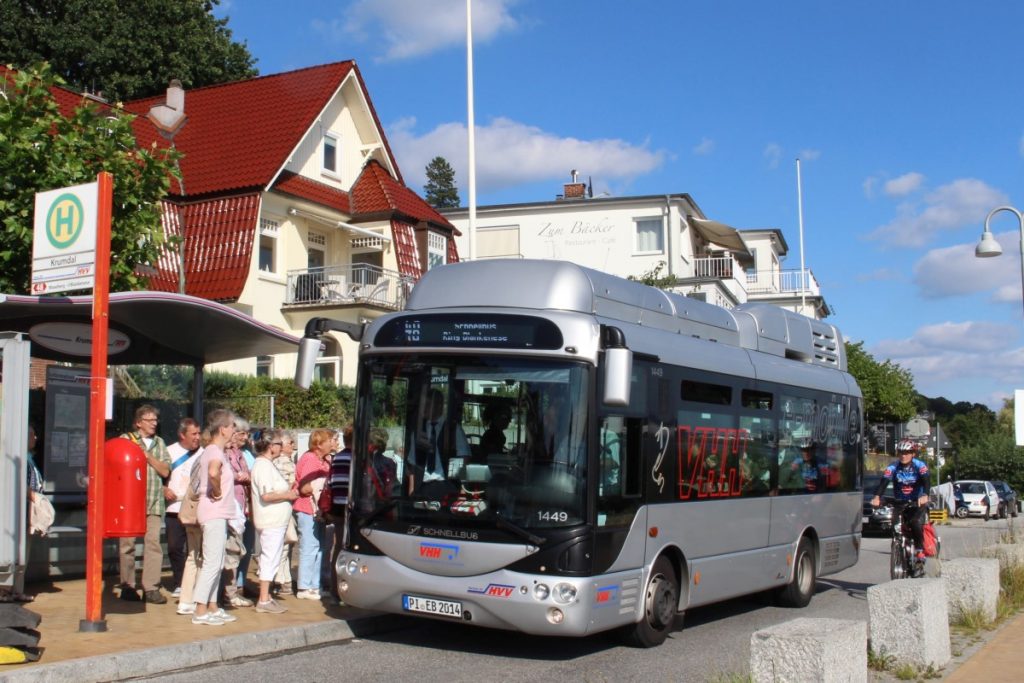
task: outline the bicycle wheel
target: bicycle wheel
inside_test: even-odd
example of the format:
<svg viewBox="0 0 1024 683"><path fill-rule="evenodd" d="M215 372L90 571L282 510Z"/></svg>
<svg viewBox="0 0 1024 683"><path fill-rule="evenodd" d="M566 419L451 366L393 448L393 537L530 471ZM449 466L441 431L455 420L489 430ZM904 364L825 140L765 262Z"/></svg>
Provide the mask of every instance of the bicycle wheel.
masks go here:
<svg viewBox="0 0 1024 683"><path fill-rule="evenodd" d="M892 580L897 580L906 578L907 574L904 552L902 545L898 539L894 538L891 545L890 558L890 576Z"/></svg>

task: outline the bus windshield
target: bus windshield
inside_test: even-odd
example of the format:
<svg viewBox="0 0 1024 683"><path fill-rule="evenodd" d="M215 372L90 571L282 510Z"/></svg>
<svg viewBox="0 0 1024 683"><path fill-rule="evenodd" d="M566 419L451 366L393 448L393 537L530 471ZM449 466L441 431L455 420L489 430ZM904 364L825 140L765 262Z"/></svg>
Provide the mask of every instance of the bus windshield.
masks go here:
<svg viewBox="0 0 1024 683"><path fill-rule="evenodd" d="M500 528L521 539L537 538L529 530L582 524L586 508L587 367L582 364L493 356L454 357L398 355L369 359L363 367L352 481L353 509L366 525L376 520L455 527Z"/></svg>

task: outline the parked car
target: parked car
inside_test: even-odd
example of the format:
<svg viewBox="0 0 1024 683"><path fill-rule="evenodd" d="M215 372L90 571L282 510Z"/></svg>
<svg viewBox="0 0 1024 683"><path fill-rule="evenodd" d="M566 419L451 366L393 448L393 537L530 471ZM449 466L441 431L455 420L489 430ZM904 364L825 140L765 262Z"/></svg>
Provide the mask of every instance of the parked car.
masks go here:
<svg viewBox="0 0 1024 683"><path fill-rule="evenodd" d="M1000 500L998 512L998 518L1005 519L1008 513L1014 517L1018 516L1019 504L1017 492L1009 486L1006 482L1000 481L992 481Z"/></svg>
<svg viewBox="0 0 1024 683"><path fill-rule="evenodd" d="M873 497L881 479L880 475L865 475L863 485L863 518L862 533L889 533L892 528L892 507L884 502L884 498L893 496L892 482L890 482L882 495L883 503L877 508L873 508L870 502Z"/></svg>
<svg viewBox="0 0 1024 683"><path fill-rule="evenodd" d="M966 504L969 514L982 516L986 521L997 514L999 507L999 495L991 482L979 480L960 480L954 484L958 486Z"/></svg>
<svg viewBox="0 0 1024 683"><path fill-rule="evenodd" d="M968 517L969 511L968 505L965 501L962 493L958 484L954 484L955 516L962 519Z"/></svg>

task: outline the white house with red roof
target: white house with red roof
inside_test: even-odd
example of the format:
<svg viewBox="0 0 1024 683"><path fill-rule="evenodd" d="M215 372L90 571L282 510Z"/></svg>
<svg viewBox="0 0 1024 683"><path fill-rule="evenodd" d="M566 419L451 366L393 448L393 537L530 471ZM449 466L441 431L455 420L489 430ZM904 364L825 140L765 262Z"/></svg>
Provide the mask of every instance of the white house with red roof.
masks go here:
<svg viewBox="0 0 1024 683"><path fill-rule="evenodd" d="M164 202L165 232L184 236L184 249L167 253L154 268L150 289L182 292L228 304L293 334L300 334L311 317L324 315L353 322L402 308L409 288L431 265L458 261L454 226L406 186L355 61L346 61L182 92L172 86L166 96L130 102L124 108L138 116L134 124L139 145L173 145L184 154L180 163L182 178ZM357 347L347 336L329 339L318 370L319 376L354 385ZM284 377L294 373L294 356L276 356L217 365L215 369ZM172 112L183 104L184 123L170 137L162 134L150 112L155 107Z"/></svg>

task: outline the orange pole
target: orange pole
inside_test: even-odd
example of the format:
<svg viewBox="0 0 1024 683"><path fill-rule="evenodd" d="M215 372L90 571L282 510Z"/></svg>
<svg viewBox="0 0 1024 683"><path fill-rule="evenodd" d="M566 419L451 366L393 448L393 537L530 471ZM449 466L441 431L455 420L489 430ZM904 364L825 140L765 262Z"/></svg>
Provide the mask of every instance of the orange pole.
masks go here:
<svg viewBox="0 0 1024 683"><path fill-rule="evenodd" d="M98 177L98 195L95 274L93 294L92 350L90 382L89 473L86 542L86 619L80 620L79 631L107 631L102 609L102 558L104 526L103 521L104 488L103 481L103 464L105 433L107 356L109 313L109 279L113 176L107 172L99 172Z"/></svg>

